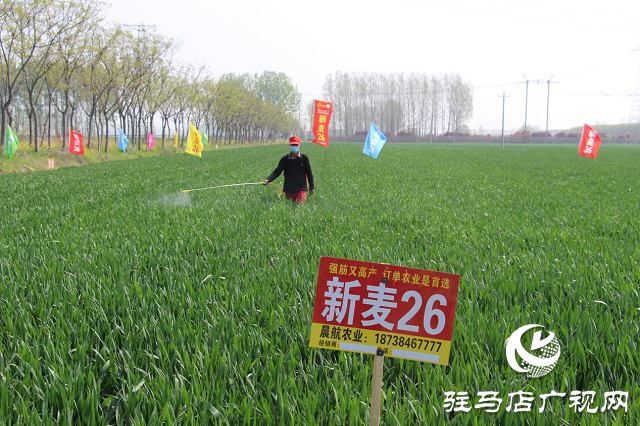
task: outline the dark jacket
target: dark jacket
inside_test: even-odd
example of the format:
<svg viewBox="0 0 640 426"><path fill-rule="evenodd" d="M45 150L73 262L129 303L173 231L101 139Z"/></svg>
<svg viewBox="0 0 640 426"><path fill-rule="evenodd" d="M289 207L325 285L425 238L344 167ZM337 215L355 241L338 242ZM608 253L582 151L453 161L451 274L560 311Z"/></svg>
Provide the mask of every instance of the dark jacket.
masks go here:
<svg viewBox="0 0 640 426"><path fill-rule="evenodd" d="M309 181L309 190L314 190L314 180L308 156L301 152L296 158L292 158L290 154L285 155L281 158L277 167L266 179L271 182L280 176L284 170L284 184L283 191L287 193L293 193L307 190L307 180Z"/></svg>

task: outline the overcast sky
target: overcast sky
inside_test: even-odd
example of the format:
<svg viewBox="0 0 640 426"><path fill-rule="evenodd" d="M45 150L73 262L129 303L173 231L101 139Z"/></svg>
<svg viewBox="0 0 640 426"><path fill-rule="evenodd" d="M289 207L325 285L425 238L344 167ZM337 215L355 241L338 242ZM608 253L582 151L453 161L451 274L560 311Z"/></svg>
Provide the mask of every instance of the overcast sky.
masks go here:
<svg viewBox="0 0 640 426"><path fill-rule="evenodd" d="M544 81L529 84L528 123L544 131L547 117L547 89L550 88L549 130L588 125L627 123L633 110L633 96L640 81L640 51L634 52L640 45L640 0L552 0L316 0L228 0L224 1L170 0L106 0L110 5L106 20L119 23L155 25L155 31L181 44L177 58L183 62L206 65L211 76L217 78L224 73L258 73L267 70L287 73L303 95L303 102L322 98L321 87L327 75L336 71L351 72L457 73L474 87L474 113L469 125L471 129L487 131L501 129L503 90L506 94L505 128L511 132L523 125L525 113L525 79Z"/></svg>

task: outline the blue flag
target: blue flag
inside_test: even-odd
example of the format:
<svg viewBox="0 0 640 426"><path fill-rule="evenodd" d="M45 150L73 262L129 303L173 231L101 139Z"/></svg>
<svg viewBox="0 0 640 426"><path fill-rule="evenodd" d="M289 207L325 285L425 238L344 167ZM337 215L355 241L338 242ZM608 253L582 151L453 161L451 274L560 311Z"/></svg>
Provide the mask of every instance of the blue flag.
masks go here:
<svg viewBox="0 0 640 426"><path fill-rule="evenodd" d="M117 145L117 148L123 152L123 153L126 152L126 148L129 142L123 131L121 129Z"/></svg>
<svg viewBox="0 0 640 426"><path fill-rule="evenodd" d="M372 122L365 142L363 153L377 159L378 156L387 139L383 133L375 126Z"/></svg>

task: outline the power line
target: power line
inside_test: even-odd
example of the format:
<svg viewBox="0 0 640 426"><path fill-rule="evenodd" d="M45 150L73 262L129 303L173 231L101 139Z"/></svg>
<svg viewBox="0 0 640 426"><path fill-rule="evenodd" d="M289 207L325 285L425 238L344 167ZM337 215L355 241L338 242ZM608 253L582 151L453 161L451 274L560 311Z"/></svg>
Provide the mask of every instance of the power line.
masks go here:
<svg viewBox="0 0 640 426"><path fill-rule="evenodd" d="M552 19L548 18L549 14L548 8L541 9L539 10L545 12L547 16L543 17L533 16L530 14L521 14L504 12L502 8L499 10L484 8L468 7L451 4L446 4L428 0L399 0L405 3L416 4L424 6L435 6L435 7L476 14L482 14L492 16L514 18L529 21L537 21L541 23L553 24L567 26L567 24L591 30L594 29L590 19L587 23L583 20L570 22L560 19ZM630 28L612 27L608 27L598 24L597 28L601 30L620 32L635 32L635 29ZM597 18L602 18L603 14L582 14ZM576 11L572 10L572 16L575 16ZM625 16L625 18L631 19L631 16ZM509 5L513 4L511 1Z"/></svg>
<svg viewBox="0 0 640 426"><path fill-rule="evenodd" d="M600 92L594 92L574 93L565 93L559 92L558 91L557 96L622 96L620 95L611 95ZM632 96L630 95L624 95L627 96Z"/></svg>
<svg viewBox="0 0 640 426"><path fill-rule="evenodd" d="M511 83L506 83L490 85L484 86L474 87L474 90L477 89L493 88L498 87L502 87L506 86L515 85L519 84L519 82L515 82Z"/></svg>

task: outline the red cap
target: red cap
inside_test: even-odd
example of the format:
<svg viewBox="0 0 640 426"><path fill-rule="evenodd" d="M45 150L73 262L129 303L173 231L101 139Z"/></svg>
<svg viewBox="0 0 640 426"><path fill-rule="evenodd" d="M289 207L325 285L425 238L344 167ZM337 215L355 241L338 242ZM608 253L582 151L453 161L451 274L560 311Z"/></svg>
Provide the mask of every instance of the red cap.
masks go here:
<svg viewBox="0 0 640 426"><path fill-rule="evenodd" d="M294 135L295 136L291 136L289 140L289 145L300 145L301 143L301 141L299 137Z"/></svg>

